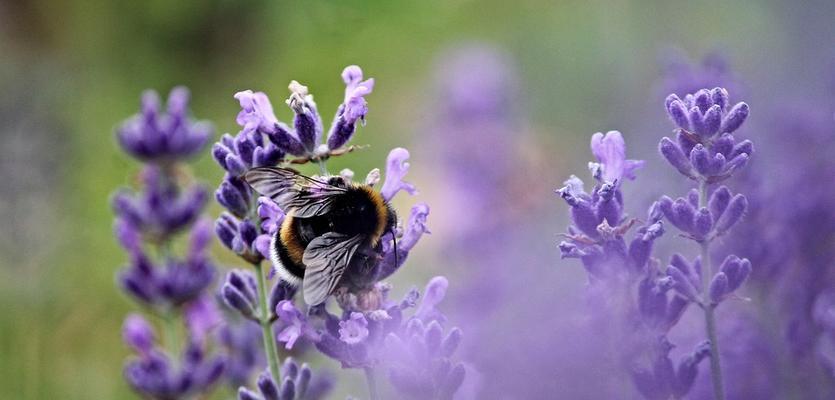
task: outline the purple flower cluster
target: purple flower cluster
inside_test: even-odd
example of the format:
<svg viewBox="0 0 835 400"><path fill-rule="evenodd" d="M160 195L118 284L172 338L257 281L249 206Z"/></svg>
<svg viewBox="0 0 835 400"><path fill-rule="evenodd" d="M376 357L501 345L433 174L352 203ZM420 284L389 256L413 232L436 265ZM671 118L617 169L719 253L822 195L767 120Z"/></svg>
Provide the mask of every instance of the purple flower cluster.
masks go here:
<svg viewBox="0 0 835 400"><path fill-rule="evenodd" d="M284 379L280 385L276 384L268 370L259 375L257 382L258 393L242 387L238 391L238 400L316 400L323 399L331 390L333 386L333 381L329 375L314 376L311 369L306 363L299 366L296 361L288 357L281 368Z"/></svg>
<svg viewBox="0 0 835 400"><path fill-rule="evenodd" d="M161 113L160 99L157 93L153 91L146 91L142 96L141 109L140 113L123 122L117 132L117 138L123 150L140 161L163 165L180 161L192 157L200 152L208 141L213 131L211 124L202 121L194 122L188 115L189 91L183 87L177 87L172 90L169 96L167 104L167 112Z"/></svg>
<svg viewBox="0 0 835 400"><path fill-rule="evenodd" d="M374 79L363 80L363 73L360 67L353 65L345 68L341 75L346 85L344 101L338 108L325 143L321 144L323 132L323 124L312 95L308 93L308 88L295 81L290 82L289 88L291 95L285 102L295 114L292 128L277 120L270 99L262 92L243 91L236 94L235 98L239 100L242 109L236 120L246 134L257 132L266 136L282 152L315 161L325 159L335 152L339 153L355 133L357 120L364 122L368 109L365 97L373 91Z"/></svg>
<svg viewBox="0 0 835 400"><path fill-rule="evenodd" d="M130 253L130 263L119 273L118 280L123 290L137 300L148 306L166 308L176 307L196 299L212 284L216 270L214 265L207 255L211 237L210 223L204 219L193 226L188 253L184 259L178 259L173 256L167 255L157 262L144 251L140 241L140 235L131 224L122 220L116 220L117 235L124 248Z"/></svg>
<svg viewBox="0 0 835 400"><path fill-rule="evenodd" d="M179 162L194 155L204 147L212 130L206 123L194 123L187 117L188 91L178 87L170 94L167 113L160 113L158 96L153 91L143 94L141 114L130 119L118 130L117 135L124 150L145 164L140 179L142 190L132 195L124 189L113 196L113 207L116 214L115 235L130 256L130 263L118 274L118 283L124 291L163 319L168 328L161 346L149 321L137 314L129 315L124 323L123 339L137 354L125 364L124 375L129 384L144 397L159 399L178 399L207 391L222 375L225 368L225 357L207 355L206 350L212 347L207 334L216 321L210 307L206 305L205 291L212 283L216 269L207 255L212 235L208 221L195 222L206 203L206 191L198 185L192 185ZM184 257L177 257L171 250L175 234L187 229L191 229L188 249ZM179 347L179 333L184 325L188 327L184 349Z"/></svg>
<svg viewBox="0 0 835 400"><path fill-rule="evenodd" d="M207 357L204 343L192 341L185 348L178 361L173 361L166 352L154 347L155 335L149 323L143 317L133 313L126 318L123 328L123 340L138 354L137 358L131 360L125 365L124 375L130 385L145 396L156 399L180 399L206 390L222 377L226 360L221 356Z"/></svg>
<svg viewBox="0 0 835 400"><path fill-rule="evenodd" d="M557 191L570 207L572 225L559 246L562 258L579 258L588 273L591 293L598 298L595 302L603 307L600 313L615 322L616 330L614 334L625 344L615 356L616 361L631 377L638 392L648 399L661 399L684 396L691 388L698 372L698 364L707 354L703 345L683 357L675 367L668 354L673 347L666 336L688 308L688 299L677 288L683 284L662 272L658 260L652 257L654 243L666 232L658 206L651 207L645 225L638 227L627 244L626 235L638 220L625 217L623 196L620 185L624 178L635 179L634 171L644 162L626 159L624 141L620 132L612 131L604 135L600 133L594 135L591 142L592 152L599 162L589 164L596 183L590 194L585 191L583 182L574 175L565 182L565 186ZM670 262L690 271L694 267L677 254ZM610 298L627 300L605 300Z"/></svg>
<svg viewBox="0 0 835 400"><path fill-rule="evenodd" d="M694 180L704 180L710 183L716 183L726 179L739 169L746 165L753 151L753 143L749 140L737 142L732 134L741 126L748 116L749 106L743 102L730 106L728 92L723 88L718 87L711 90L705 89L686 95L683 100L674 94L668 96L665 103L668 115L677 126L676 141L666 137L659 143L659 150L666 160L682 174Z"/></svg>

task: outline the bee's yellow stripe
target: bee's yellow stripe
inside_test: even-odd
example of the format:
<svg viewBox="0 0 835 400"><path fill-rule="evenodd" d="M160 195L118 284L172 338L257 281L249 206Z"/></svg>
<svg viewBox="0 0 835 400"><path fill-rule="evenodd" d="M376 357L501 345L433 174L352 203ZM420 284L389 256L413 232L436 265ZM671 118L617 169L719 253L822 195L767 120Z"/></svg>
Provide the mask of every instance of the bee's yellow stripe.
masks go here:
<svg viewBox="0 0 835 400"><path fill-rule="evenodd" d="M290 258L295 264L303 265L304 246L301 245L300 239L296 233L293 224L294 219L290 213L285 218L282 223L279 234L282 243L286 248Z"/></svg>
<svg viewBox="0 0 835 400"><path fill-rule="evenodd" d="M372 236L372 245L376 245L383 234L389 222L387 221L388 217L388 210L384 200L380 193L374 190L369 186L358 186L367 193L369 198L374 205L377 216L377 225Z"/></svg>

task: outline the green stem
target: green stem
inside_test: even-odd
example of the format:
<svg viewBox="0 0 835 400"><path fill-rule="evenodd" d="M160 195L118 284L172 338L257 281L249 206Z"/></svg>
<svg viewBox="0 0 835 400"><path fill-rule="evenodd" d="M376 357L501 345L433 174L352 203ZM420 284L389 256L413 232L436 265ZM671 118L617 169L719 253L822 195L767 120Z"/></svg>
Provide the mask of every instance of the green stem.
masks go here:
<svg viewBox="0 0 835 400"><path fill-rule="evenodd" d="M710 281L713 275L711 258L710 257L710 240L708 239L701 242L702 286L702 293L704 300L704 310L706 326L706 332L710 345L710 362L712 382L714 391L714 398L717 400L725 400L725 394L721 369L720 354L715 318L715 306L709 299L709 287ZM701 180L699 187L699 203L700 207L707 207L708 203L708 184L705 180Z"/></svg>
<svg viewBox="0 0 835 400"><path fill-rule="evenodd" d="M370 400L379 400L379 395L377 390L376 379L375 374L373 368L367 366L364 370L369 392L369 396Z"/></svg>
<svg viewBox="0 0 835 400"><path fill-rule="evenodd" d="M270 313L267 296L266 281L261 263L254 264L258 281L258 292L260 304L260 311L258 315L259 320L262 330L262 334L270 372L275 383L280 386L279 356L277 352L275 336L271 326L270 317Z"/></svg>
<svg viewBox="0 0 835 400"><path fill-rule="evenodd" d="M322 159L319 159L317 162L320 169L320 174L323 176L327 176L328 174L327 168L326 165L326 161Z"/></svg>
<svg viewBox="0 0 835 400"><path fill-rule="evenodd" d="M173 310L169 310L163 318L164 327L165 343L171 354L173 360L179 359L181 350L179 341L178 322L179 322Z"/></svg>

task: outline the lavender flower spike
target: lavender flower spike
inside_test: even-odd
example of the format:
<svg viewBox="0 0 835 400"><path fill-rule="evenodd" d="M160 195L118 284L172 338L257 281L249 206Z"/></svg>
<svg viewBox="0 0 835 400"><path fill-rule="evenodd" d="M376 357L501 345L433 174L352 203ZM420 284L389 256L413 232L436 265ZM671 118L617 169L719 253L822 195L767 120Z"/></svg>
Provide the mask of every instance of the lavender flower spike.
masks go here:
<svg viewBox="0 0 835 400"><path fill-rule="evenodd" d="M364 97L372 92L374 85L374 78L363 81L363 73L360 67L352 65L345 68L342 73L342 77L346 85L344 102L339 108L327 140L327 145L329 149L334 150L343 146L350 140L356 129L356 121L359 120L365 121L365 116L368 111L367 103Z"/></svg>
<svg viewBox="0 0 835 400"><path fill-rule="evenodd" d="M623 177L631 180L635 179L635 171L643 166L646 161L640 160L627 160L625 155L626 151L624 139L619 131L610 131L605 134L598 132L593 135L591 141L591 148L592 152L600 163L590 163L590 167L594 170L599 168L600 177L602 181L612 183L622 181ZM597 172L593 175L597 176Z"/></svg>
<svg viewBox="0 0 835 400"><path fill-rule="evenodd" d="M142 161L156 163L168 163L181 159L189 158L197 154L204 147L213 131L210 124L202 121L198 122L192 121L188 115L189 91L183 87L175 87L169 95L167 113L161 113L159 97L156 92L150 90L143 93L141 112L123 123L116 133L120 145L129 154Z"/></svg>

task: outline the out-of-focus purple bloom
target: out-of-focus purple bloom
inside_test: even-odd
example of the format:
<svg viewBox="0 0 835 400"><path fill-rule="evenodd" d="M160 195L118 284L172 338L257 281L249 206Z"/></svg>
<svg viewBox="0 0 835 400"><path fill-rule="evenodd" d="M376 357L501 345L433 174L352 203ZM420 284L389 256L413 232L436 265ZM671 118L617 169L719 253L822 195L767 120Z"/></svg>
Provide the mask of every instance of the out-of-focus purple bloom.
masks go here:
<svg viewBox="0 0 835 400"><path fill-rule="evenodd" d="M409 157L409 151L403 148L396 148L391 150L387 158L385 176L385 180L380 191L383 197L386 201L390 201L399 190L405 191L411 195L417 194L417 190L414 185L402 180L408 171L410 164L406 161Z"/></svg>
<svg viewBox="0 0 835 400"><path fill-rule="evenodd" d="M603 182L613 183L622 181L624 178L634 180L635 178L635 171L643 166L645 162L642 160L626 160L626 148L624 140L620 132L616 131L609 131L605 135L599 132L593 135L591 141L591 146L592 152L598 160L599 163L590 163L590 167L593 171L593 175L598 176L598 173Z"/></svg>
<svg viewBox="0 0 835 400"><path fill-rule="evenodd" d="M423 298L415 313L415 317L424 321L436 321L445 322L445 318L441 312L436 308L445 297L449 284L448 280L442 276L438 276L431 279L427 284L424 290Z"/></svg>
<svg viewBox="0 0 835 400"><path fill-rule="evenodd" d="M201 343L213 332L216 327L220 326L223 322L222 316L214 300L211 296L205 295L192 302L186 307L184 317L191 337L196 341Z"/></svg>
<svg viewBox="0 0 835 400"><path fill-rule="evenodd" d="M210 221L197 219L207 200L207 192L199 185L184 185L189 179L177 163L195 154L205 145L212 130L204 123L193 123L187 116L188 92L183 88L176 88L170 95L167 114L159 113L159 100L155 93L146 92L141 113L125 122L117 133L121 145L126 152L146 163L140 175L141 189L137 194L122 190L113 196L112 202L117 218L115 225L116 236L130 256L130 263L119 272L117 281L124 291L165 318L168 324L181 323L181 317L187 325L186 346L181 355L175 346L164 350L156 345L153 329L143 318L135 314L128 317L123 328L124 341L139 354L125 365L124 375L130 386L144 398L171 399L190 397L208 391L223 373L225 362L221 356L206 357L205 350L210 347L210 333L220 318L211 299L204 294L215 276L215 268L207 253L212 239ZM191 231L185 256L177 256L171 252L174 234L190 227ZM166 338L166 345L171 346L178 338ZM160 256L151 257L151 248Z"/></svg>
<svg viewBox="0 0 835 400"><path fill-rule="evenodd" d="M129 190L121 190L114 195L111 200L112 206L121 224L129 224L129 227L120 226L121 232L130 227L143 234L152 241L164 241L170 236L193 224L208 200L206 190L201 186L193 186L184 191L180 188L156 166L148 165L140 174L144 191L132 194Z"/></svg>
<svg viewBox="0 0 835 400"><path fill-rule="evenodd" d="M445 335L441 326L436 320L425 325L420 318L410 320L404 333L391 333L386 337L385 344L391 366L388 373L389 379L401 398L424 399L451 399L464 381L466 373L464 365L450 360L461 341L462 335L460 329L454 328Z"/></svg>
<svg viewBox="0 0 835 400"><path fill-rule="evenodd" d="M688 55L679 49L671 49L661 54L661 59L663 78L661 85L662 96L673 93L683 96L688 93L693 93L702 88L720 86L728 88L738 93L743 88L738 78L734 75L725 56L719 52L715 51L710 52L697 62L693 62Z"/></svg>
<svg viewBox="0 0 835 400"><path fill-rule="evenodd" d="M391 236L387 235L382 238L384 239L383 248L384 252L382 260L378 266L377 279L385 279L396 271L406 260L410 251L417 243L424 233L430 233L426 223L430 209L426 203L418 203L412 207L405 231L397 241L395 246L393 241L389 242Z"/></svg>
<svg viewBox="0 0 835 400"><path fill-rule="evenodd" d="M185 349L179 361L172 361L169 355L155 348L147 349L142 349L137 357L129 361L124 367L124 376L132 388L145 397L163 400L177 399L208 391L222 375L225 367L224 359L219 356L207 358L202 346L193 340ZM127 328L135 322L126 321L126 329L135 329L135 327ZM136 347L135 336L129 344Z"/></svg>
<svg viewBox="0 0 835 400"><path fill-rule="evenodd" d="M152 306L172 306L181 305L197 298L211 283L215 274L215 267L205 254L208 249L202 248L194 248L184 261L171 257L158 264L142 251L134 251L131 255L131 263L119 273L118 280L123 289L137 300ZM202 241L202 232L191 237Z"/></svg>
<svg viewBox="0 0 835 400"><path fill-rule="evenodd" d="M350 345L358 344L365 340L369 334L368 327L368 322L363 314L358 312L351 312L349 318L339 322L339 339Z"/></svg>
<svg viewBox="0 0 835 400"><path fill-rule="evenodd" d="M374 288L376 308L372 309L355 306L364 300L357 295L343 295L352 299L339 299L344 312L341 318L332 315L321 305L311 310L312 314L323 320L324 326L315 345L322 353L338 361L346 368L372 368L383 366L394 375L389 376L396 387L398 383L407 385L416 381L431 393L455 393L463 380L463 370L450 362L449 358L457 347L461 337L460 329L452 329L445 339L442 334L441 325L446 319L437 308L438 303L443 299L448 283L444 277L434 277L426 287L426 298L412 317L405 318L402 312L416 305L418 292L412 289L400 303L388 300L388 285L378 284ZM421 364L411 364L407 357L415 357ZM406 396L411 391L404 387L402 395ZM449 398L445 395L437 398ZM431 375L432 370L438 375Z"/></svg>
<svg viewBox="0 0 835 400"><path fill-rule="evenodd" d="M235 323L229 321L218 329L218 341L224 347L227 367L225 373L231 387L236 388L248 384L253 371L263 369L266 365L266 360L264 356L262 336L258 325L246 320Z"/></svg>
<svg viewBox="0 0 835 400"><path fill-rule="evenodd" d="M142 94L141 112L122 123L121 127L117 131L117 136L119 143L123 150L140 161L159 164L167 164L192 157L203 149L213 131L212 125L204 121L194 122L188 114L189 91L183 87L176 87L169 94L167 112L160 110L160 100L157 93L150 90Z"/></svg>
<svg viewBox="0 0 835 400"><path fill-rule="evenodd" d="M152 348L155 340L153 329L147 321L140 314L130 314L125 320L122 329L122 334L124 342L130 346L135 351L140 354L148 354Z"/></svg>
<svg viewBox="0 0 835 400"><path fill-rule="evenodd" d="M648 221L637 229L631 240L627 241L625 235L636 222L623 219L623 199L620 186L624 177L635 178L626 166L623 138L616 132L611 132L606 136L597 133L592 139L592 151L602 164L591 164L591 171L598 183L590 193L585 192L581 179L573 176L557 192L571 208L572 225L559 246L562 258L579 258L589 275L590 293L599 307L598 311L623 344L616 353L611 355L617 365L629 372L636 389L646 399L682 398L689 391L697 372L697 365L707 354L703 346L684 358L677 368L668 356L673 346L667 339L668 332L681 318L691 301L698 302L700 298L699 286L694 286L690 265L679 256L674 257L664 275L659 267L659 261L652 257L654 242L666 232L660 216L669 214L676 217L674 224L686 226L691 230L705 225L689 200L681 199L675 202L666 197L650 206ZM641 166L636 162L631 162L632 167ZM630 299L624 302L618 298Z"/></svg>
<svg viewBox="0 0 835 400"><path fill-rule="evenodd" d="M283 379L282 385L276 385L267 369L259 376L257 381L258 393L243 387L238 388L238 400L317 400L324 399L334 387L334 378L327 374L318 373L314 376L310 367L305 363L300 366L293 358L288 357L280 369Z"/></svg>

